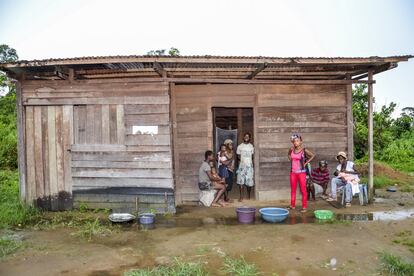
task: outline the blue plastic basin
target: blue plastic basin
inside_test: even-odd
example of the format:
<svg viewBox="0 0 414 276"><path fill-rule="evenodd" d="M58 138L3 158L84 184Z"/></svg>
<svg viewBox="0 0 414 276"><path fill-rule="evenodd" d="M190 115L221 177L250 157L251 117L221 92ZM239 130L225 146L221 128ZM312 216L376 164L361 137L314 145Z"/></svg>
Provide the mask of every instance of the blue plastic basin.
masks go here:
<svg viewBox="0 0 414 276"><path fill-rule="evenodd" d="M140 224L144 224L145 225L154 223L155 215L151 213L145 213L140 215L139 214L139 218Z"/></svg>
<svg viewBox="0 0 414 276"><path fill-rule="evenodd" d="M262 219L268 222L274 223L276 222L280 222L284 221L287 217L289 213L288 209L273 207L266 207L268 208L263 208L259 209L259 213L261 214Z"/></svg>

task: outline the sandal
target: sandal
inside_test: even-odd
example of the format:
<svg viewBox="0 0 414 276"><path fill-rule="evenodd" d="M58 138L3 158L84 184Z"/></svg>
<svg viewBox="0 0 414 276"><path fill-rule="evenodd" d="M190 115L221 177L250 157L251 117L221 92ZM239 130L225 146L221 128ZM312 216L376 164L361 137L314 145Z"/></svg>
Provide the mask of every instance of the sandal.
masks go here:
<svg viewBox="0 0 414 276"><path fill-rule="evenodd" d="M301 209L300 212L302 213L306 213L307 211L307 209L305 208L303 209Z"/></svg>
<svg viewBox="0 0 414 276"><path fill-rule="evenodd" d="M289 207L286 207L286 209L291 210L295 210L296 208L291 206L287 206Z"/></svg>
<svg viewBox="0 0 414 276"><path fill-rule="evenodd" d="M220 204L216 203L212 203L211 206L212 207L216 208L221 207L222 207Z"/></svg>
<svg viewBox="0 0 414 276"><path fill-rule="evenodd" d="M345 207L351 207L351 203L347 203L346 202Z"/></svg>
<svg viewBox="0 0 414 276"><path fill-rule="evenodd" d="M337 200L331 197L330 197L325 200L329 202L336 201L337 201Z"/></svg>
<svg viewBox="0 0 414 276"><path fill-rule="evenodd" d="M329 198L328 197L327 195L321 195L321 198L325 200Z"/></svg>

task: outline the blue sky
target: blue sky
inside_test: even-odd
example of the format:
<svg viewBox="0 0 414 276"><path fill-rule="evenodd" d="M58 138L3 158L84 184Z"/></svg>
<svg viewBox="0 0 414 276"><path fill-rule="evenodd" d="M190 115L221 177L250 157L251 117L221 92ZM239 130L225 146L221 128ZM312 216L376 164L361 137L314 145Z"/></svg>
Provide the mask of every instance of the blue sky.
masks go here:
<svg viewBox="0 0 414 276"><path fill-rule="evenodd" d="M215 0L203 1L127 1L79 0L65 1L41 0L37 1L9 0L0 0L0 43L5 43L16 49L21 59L39 59L55 57L143 54L152 49L162 49L174 46L186 55L206 54L221 55L302 56L381 56L414 54L414 1L404 0L348 1L219 1ZM397 103L399 109L408 106L414 107L414 91L411 81L414 77L414 58L410 62L400 63L398 68L375 76L374 94L376 99L376 108L393 101Z"/></svg>

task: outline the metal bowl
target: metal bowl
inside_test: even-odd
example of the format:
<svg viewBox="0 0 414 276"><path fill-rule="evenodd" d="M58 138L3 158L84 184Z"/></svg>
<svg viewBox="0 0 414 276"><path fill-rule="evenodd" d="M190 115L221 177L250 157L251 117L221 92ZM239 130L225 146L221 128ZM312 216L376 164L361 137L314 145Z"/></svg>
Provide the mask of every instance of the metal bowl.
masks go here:
<svg viewBox="0 0 414 276"><path fill-rule="evenodd" d="M128 222L133 220L136 219L136 216L133 215L128 213L113 213L108 216L110 217L108 217L111 222L119 223L124 222Z"/></svg>

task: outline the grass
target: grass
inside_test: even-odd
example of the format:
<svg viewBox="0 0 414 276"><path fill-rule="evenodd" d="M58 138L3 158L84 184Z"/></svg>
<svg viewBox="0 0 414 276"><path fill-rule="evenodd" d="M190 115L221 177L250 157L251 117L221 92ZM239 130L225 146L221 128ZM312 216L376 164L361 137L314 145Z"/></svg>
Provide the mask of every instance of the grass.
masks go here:
<svg viewBox="0 0 414 276"><path fill-rule="evenodd" d="M18 172L10 170L0 170L0 229L18 227L23 227L28 224L35 222L38 218L40 213L37 209L29 206L21 202L19 197L18 180Z"/></svg>
<svg viewBox="0 0 414 276"><path fill-rule="evenodd" d="M255 264L251 264L247 263L243 256L239 258L224 257L224 267L223 271L229 275L240 276L250 276L261 275L261 274L258 270Z"/></svg>
<svg viewBox="0 0 414 276"><path fill-rule="evenodd" d="M8 236L4 236L0 238L0 260L13 253L23 247L23 242L12 238Z"/></svg>
<svg viewBox="0 0 414 276"><path fill-rule="evenodd" d="M185 262L178 258L175 258L173 263L168 266L160 266L150 269L135 269L124 273L124 276L184 276L188 275L195 276L201 276L208 275L203 266L199 263L193 263Z"/></svg>
<svg viewBox="0 0 414 276"><path fill-rule="evenodd" d="M382 272L383 272L389 275L402 276L410 276L414 275L414 264L406 262L400 257L384 251L384 252L380 253L381 268Z"/></svg>
<svg viewBox="0 0 414 276"><path fill-rule="evenodd" d="M396 234L397 237L399 237L399 239L394 239L392 243L399 244L409 247L408 248L412 253L414 253L414 240L412 237L412 231L410 230L406 230Z"/></svg>
<svg viewBox="0 0 414 276"><path fill-rule="evenodd" d="M392 167L392 165L384 162L378 161L374 161L374 188L384 188L395 184L399 184L399 190L407 192L414 192L414 177L403 171L399 171ZM368 183L367 177L368 167L367 163L362 160L356 160L357 166L362 175L361 179L361 183Z"/></svg>
<svg viewBox="0 0 414 276"><path fill-rule="evenodd" d="M97 218L93 221L88 221L79 227L78 231L74 233L73 234L73 235L78 236L85 238L89 241L91 241L93 237L100 235L103 236L112 234L113 230L109 227L107 225L103 225L99 220L99 218Z"/></svg>

